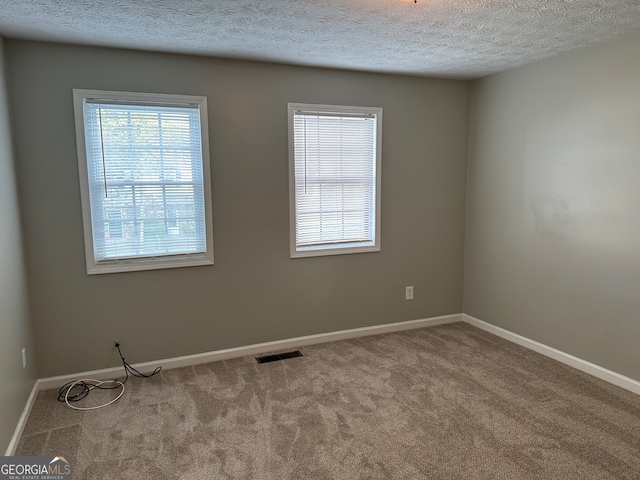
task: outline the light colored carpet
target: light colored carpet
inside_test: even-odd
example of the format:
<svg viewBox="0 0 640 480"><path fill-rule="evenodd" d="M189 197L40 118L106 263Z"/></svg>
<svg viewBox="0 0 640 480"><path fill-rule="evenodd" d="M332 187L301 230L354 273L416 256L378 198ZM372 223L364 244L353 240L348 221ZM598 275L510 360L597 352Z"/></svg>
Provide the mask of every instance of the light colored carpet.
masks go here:
<svg viewBox="0 0 640 480"><path fill-rule="evenodd" d="M16 455L65 455L74 458L74 479L507 479L640 479L640 397L468 325L460 323L301 348L304 357L259 365L250 357L167 371L151 379L131 379L124 397L110 407L90 412L75 412L56 400L57 391L40 392ZM106 396L95 392L88 401L101 402Z"/></svg>

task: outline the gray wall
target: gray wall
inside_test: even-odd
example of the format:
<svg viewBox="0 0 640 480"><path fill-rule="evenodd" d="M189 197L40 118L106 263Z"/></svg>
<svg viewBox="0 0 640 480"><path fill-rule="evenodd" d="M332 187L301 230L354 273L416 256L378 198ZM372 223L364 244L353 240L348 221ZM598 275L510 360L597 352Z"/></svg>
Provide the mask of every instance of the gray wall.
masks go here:
<svg viewBox="0 0 640 480"><path fill-rule="evenodd" d="M205 58L16 41L10 41L7 50L14 108L15 134L25 226L26 247L41 377L117 365L111 342L121 340L128 361L137 362L330 331L457 313L461 312L469 82L327 70ZM86 276L72 106L71 88L119 90L202 95L208 96L212 171L215 265L193 268ZM382 167L382 252L290 260L288 243L287 102L380 106L384 108ZM415 301L404 301L404 285L415 285Z"/></svg>
<svg viewBox="0 0 640 480"><path fill-rule="evenodd" d="M3 40L0 36L0 247L0 422L0 455L5 453L36 377L36 358L32 340L31 326L20 222L9 113L9 102L5 77ZM27 369L23 369L21 351L24 346L27 350Z"/></svg>
<svg viewBox="0 0 640 480"><path fill-rule="evenodd" d="M477 81L472 86L468 179L464 295L464 312L640 381L640 77L640 32L614 42L592 47Z"/></svg>

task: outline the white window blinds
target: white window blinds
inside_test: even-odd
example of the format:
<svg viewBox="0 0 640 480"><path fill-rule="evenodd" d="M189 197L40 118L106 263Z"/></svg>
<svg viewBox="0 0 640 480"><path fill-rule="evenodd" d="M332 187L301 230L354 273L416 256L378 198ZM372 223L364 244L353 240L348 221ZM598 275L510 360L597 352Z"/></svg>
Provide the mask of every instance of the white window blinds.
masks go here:
<svg viewBox="0 0 640 480"><path fill-rule="evenodd" d="M366 109L354 107L336 107L315 109L311 106L290 105L293 136L294 215L295 229L295 250L291 253L320 252L315 254L328 254L327 250L346 249L342 253L378 250L377 211L379 188L378 176L379 166L378 124L381 113L379 109Z"/></svg>
<svg viewBox="0 0 640 480"><path fill-rule="evenodd" d="M82 103L86 156L86 167L93 247L93 259L95 263L142 259L149 260L176 257L207 256L209 230L207 226L201 119L201 105L197 103L167 104L145 101L120 101L116 99L84 98Z"/></svg>

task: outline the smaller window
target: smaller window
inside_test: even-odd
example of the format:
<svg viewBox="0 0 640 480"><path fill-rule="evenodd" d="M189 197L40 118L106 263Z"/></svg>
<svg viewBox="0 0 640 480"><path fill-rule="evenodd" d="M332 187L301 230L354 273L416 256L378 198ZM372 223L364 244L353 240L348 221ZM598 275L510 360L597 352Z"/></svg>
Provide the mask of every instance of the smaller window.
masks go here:
<svg viewBox="0 0 640 480"><path fill-rule="evenodd" d="M382 108L315 105L289 103L288 108L289 132L290 213L290 240L291 258L300 257L380 251L380 186Z"/></svg>
<svg viewBox="0 0 640 480"><path fill-rule="evenodd" d="M74 100L87 273L93 274L213 264L213 250L206 97L83 90L73 90Z"/></svg>

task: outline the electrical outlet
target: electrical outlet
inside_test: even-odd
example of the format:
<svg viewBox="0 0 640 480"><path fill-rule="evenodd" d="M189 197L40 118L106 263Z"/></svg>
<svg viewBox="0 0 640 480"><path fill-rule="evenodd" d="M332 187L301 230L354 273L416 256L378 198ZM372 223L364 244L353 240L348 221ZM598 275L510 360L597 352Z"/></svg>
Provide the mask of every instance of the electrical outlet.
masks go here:
<svg viewBox="0 0 640 480"><path fill-rule="evenodd" d="M22 358L23 368L26 368L27 364L26 347L23 347L22 350Z"/></svg>
<svg viewBox="0 0 640 480"><path fill-rule="evenodd" d="M405 300L413 300L414 296L414 287L412 286L406 286L405 289Z"/></svg>

